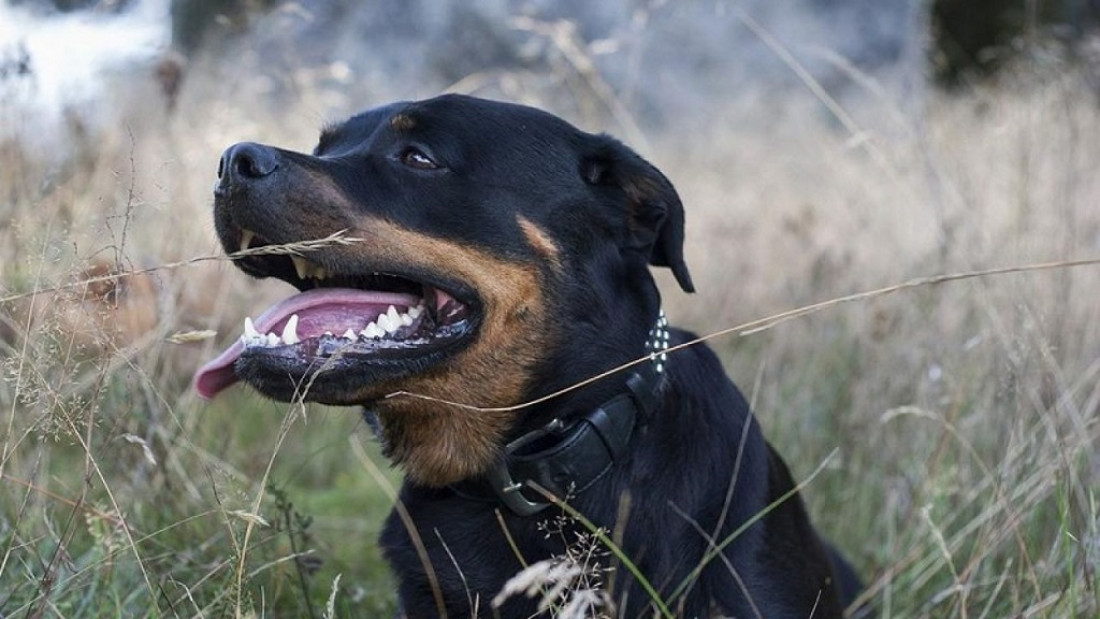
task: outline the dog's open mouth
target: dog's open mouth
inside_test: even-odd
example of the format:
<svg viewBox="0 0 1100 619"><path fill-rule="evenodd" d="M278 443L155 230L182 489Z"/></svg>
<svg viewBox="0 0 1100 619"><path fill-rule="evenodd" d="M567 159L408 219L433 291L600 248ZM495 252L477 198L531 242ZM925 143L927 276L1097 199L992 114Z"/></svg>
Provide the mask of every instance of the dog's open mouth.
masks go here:
<svg viewBox="0 0 1100 619"><path fill-rule="evenodd" d="M305 393L317 373L338 374L354 370L358 381L392 377L420 368L467 338L476 327L475 303L459 301L458 295L439 286L409 277L380 273L353 274L327 268L300 256L284 255L256 255L242 259L237 265L252 275L278 277L302 291L268 308L254 320L246 316L239 339L196 372L194 384L201 397L210 399L242 378L273 396ZM262 246L269 243L247 231L242 234L242 248Z"/></svg>

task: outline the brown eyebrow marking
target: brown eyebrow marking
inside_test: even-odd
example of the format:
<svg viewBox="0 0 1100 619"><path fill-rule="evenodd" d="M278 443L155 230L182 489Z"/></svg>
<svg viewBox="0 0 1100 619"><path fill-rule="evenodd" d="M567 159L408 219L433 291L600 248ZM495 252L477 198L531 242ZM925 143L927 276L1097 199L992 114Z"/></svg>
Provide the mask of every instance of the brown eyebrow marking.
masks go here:
<svg viewBox="0 0 1100 619"><path fill-rule="evenodd" d="M528 219L521 215L517 215L516 220L528 242L535 250L549 261L555 269L560 268L560 249L548 234L540 227Z"/></svg>
<svg viewBox="0 0 1100 619"><path fill-rule="evenodd" d="M407 131L412 129L416 126L416 122L414 118L404 113L399 113L391 118L390 125L395 130Z"/></svg>

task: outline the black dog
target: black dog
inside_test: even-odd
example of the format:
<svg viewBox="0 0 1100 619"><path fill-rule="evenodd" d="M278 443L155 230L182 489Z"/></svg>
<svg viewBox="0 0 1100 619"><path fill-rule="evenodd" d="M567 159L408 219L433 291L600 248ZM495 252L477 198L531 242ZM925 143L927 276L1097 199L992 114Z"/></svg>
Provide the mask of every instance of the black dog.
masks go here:
<svg viewBox="0 0 1100 619"><path fill-rule="evenodd" d="M408 617L532 616L537 603L520 595L491 610L490 601L524 565L562 555L571 534L547 536L544 524L562 513L559 498L609 534L642 577L621 566L602 577L620 617L652 616L656 608L681 617L839 617L860 586L852 571L814 532L785 465L765 441L743 398L708 348L697 346L667 354L662 351L693 336L665 326L649 265L669 267L683 290L694 289L682 257L683 209L674 188L658 170L611 137L584 133L555 116L526 107L455 95L373 109L323 131L312 156L245 142L230 147L221 158L214 210L216 228L226 251L322 239L341 232L345 241L301 246L297 254L251 255L235 261L249 275L282 279L303 291L246 323L243 338L198 372L195 386L208 398L240 378L270 398L366 406L390 458L407 473L401 497L408 521L391 513L380 542L400 581L400 603ZM559 395L560 390L642 357L645 361ZM587 531L573 512L563 526Z"/></svg>

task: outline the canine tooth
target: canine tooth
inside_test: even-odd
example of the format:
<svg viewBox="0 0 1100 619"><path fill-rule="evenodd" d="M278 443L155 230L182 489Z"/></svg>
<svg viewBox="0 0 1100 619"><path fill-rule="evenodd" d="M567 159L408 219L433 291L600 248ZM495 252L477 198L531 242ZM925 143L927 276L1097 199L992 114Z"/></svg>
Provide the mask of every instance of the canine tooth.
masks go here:
<svg viewBox="0 0 1100 619"><path fill-rule="evenodd" d="M249 249L251 242L256 234L251 231L246 229L242 229L240 243L240 251L244 251Z"/></svg>
<svg viewBox="0 0 1100 619"><path fill-rule="evenodd" d="M350 327L343 333L342 337L346 339L353 340L357 339L357 335Z"/></svg>
<svg viewBox="0 0 1100 619"><path fill-rule="evenodd" d="M300 341L296 331L299 319L297 314L293 314L286 324L283 330L281 338L285 344L290 345L299 343Z"/></svg>
<svg viewBox="0 0 1100 619"><path fill-rule="evenodd" d="M359 333L367 338L380 339L386 334L375 322L371 322Z"/></svg>
<svg viewBox="0 0 1100 619"><path fill-rule="evenodd" d="M253 322L251 318L246 316L244 320L244 337L250 340L255 339L260 337L259 332L255 328Z"/></svg>
<svg viewBox="0 0 1100 619"><path fill-rule="evenodd" d="M303 257L291 255L290 257L294 265L296 273L299 279L306 279L309 273L310 269L308 262Z"/></svg>
<svg viewBox="0 0 1100 619"><path fill-rule="evenodd" d="M395 330L397 326L393 324L387 314L381 314L376 320L378 327L382 329L385 333L389 333Z"/></svg>

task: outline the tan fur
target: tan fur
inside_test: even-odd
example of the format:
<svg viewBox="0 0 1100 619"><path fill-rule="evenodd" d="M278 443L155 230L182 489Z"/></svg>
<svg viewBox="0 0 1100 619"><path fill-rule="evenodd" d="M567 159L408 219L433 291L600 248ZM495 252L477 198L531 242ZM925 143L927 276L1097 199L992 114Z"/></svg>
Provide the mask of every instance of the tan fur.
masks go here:
<svg viewBox="0 0 1100 619"><path fill-rule="evenodd" d="M362 221L348 233L365 241L339 251L360 254L359 258L391 265L397 273L406 268L427 268L466 283L477 291L483 305L484 316L474 342L446 363L408 379L363 386L353 398L357 401L371 401L394 391L403 390L478 406L495 407L518 404L526 391L531 371L546 343L546 322L538 269L531 265L503 260L483 250L416 232L373 217ZM376 408L393 459L404 466L409 477L422 484L442 486L484 471L498 455L498 448L516 413L478 412L406 397L378 401Z"/></svg>
<svg viewBox="0 0 1100 619"><path fill-rule="evenodd" d="M560 269L560 250L548 234L537 225L521 215L516 215L517 222L530 245L537 252L547 259L553 266L556 270Z"/></svg>
<svg viewBox="0 0 1100 619"><path fill-rule="evenodd" d="M401 131L407 131L412 129L416 126L416 122L414 118L405 114L397 114L391 118L390 125L393 129Z"/></svg>

